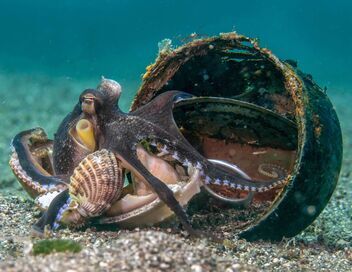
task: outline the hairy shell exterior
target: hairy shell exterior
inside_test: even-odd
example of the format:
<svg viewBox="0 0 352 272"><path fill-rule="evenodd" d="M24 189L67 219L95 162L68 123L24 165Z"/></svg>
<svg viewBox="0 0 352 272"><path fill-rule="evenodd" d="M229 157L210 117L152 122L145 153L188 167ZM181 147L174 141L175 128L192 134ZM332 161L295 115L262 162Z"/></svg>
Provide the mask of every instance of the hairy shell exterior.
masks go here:
<svg viewBox="0 0 352 272"><path fill-rule="evenodd" d="M67 210L62 215L61 222L68 225L84 223L85 219L98 216L105 212L110 207L113 202L117 200L121 193L124 180L121 166L112 152L102 149L87 156L75 169L73 174L70 179L69 192L71 200Z"/></svg>

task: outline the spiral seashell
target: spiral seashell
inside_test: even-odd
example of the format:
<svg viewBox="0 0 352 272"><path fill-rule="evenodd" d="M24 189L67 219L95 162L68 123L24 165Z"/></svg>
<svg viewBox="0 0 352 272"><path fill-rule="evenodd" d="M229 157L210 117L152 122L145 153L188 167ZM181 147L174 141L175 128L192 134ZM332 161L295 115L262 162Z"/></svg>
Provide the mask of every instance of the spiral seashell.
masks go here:
<svg viewBox="0 0 352 272"><path fill-rule="evenodd" d="M105 149L102 149L87 156L75 169L73 174L70 179L69 192L71 200L67 208L62 214L62 216L59 221L66 225L84 224L85 220L91 217L95 217L103 214L120 195L123 187L123 170L113 153Z"/></svg>

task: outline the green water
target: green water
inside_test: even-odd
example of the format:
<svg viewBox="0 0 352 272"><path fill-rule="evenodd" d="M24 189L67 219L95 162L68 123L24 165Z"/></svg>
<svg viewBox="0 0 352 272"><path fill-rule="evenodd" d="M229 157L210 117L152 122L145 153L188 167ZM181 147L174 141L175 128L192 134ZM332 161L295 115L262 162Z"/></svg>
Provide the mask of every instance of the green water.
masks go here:
<svg viewBox="0 0 352 272"><path fill-rule="evenodd" d="M350 53L352 46L352 1L344 1L271 1L175 1L67 1L54 2L53 1L0 1L0 125L0 172L1 176L0 189L16 183L8 167L8 157L11 139L17 132L37 126L43 127L52 136L61 120L72 108L82 90L96 86L102 75L119 81L123 87L122 106L126 111L139 85L146 66L153 62L157 54L159 41L165 38L171 38L174 45L180 45L190 34L195 33L206 36L235 30L248 36L259 38L262 46L268 47L280 58L298 60L301 69L311 74L320 85L328 87L328 92L338 98L348 92L352 84L351 72L352 59Z"/></svg>

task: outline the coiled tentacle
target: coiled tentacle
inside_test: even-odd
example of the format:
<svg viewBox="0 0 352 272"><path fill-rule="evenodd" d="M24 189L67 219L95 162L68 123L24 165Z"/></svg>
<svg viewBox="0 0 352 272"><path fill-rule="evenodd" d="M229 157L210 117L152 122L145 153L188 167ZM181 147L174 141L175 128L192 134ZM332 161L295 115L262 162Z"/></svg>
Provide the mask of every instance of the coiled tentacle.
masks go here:
<svg viewBox="0 0 352 272"><path fill-rule="evenodd" d="M25 131L24 131L16 135L13 139L11 145L13 152L9 162L11 168L18 179L23 186L33 198L50 190L57 189L57 187L66 187L67 184L63 177L59 177L49 174L35 158L31 152L30 148L34 149L36 147L40 148L42 152L47 152L49 157L52 146L52 142L47 137L43 129L41 128L37 128Z"/></svg>

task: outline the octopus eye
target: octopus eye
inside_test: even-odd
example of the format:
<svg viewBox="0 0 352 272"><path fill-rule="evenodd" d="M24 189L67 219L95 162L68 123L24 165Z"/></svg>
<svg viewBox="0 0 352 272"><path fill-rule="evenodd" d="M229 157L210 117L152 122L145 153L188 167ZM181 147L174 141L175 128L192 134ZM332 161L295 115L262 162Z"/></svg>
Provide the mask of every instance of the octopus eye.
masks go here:
<svg viewBox="0 0 352 272"><path fill-rule="evenodd" d="M103 103L104 99L103 95L97 90L93 89L85 89L87 90L83 91L79 98L79 104L83 113L87 114L88 115L92 115L96 114L101 107Z"/></svg>
<svg viewBox="0 0 352 272"><path fill-rule="evenodd" d="M89 114L91 115L96 113L96 107L95 105L96 97L92 94L89 93L84 95L81 98L81 108L84 113Z"/></svg>

